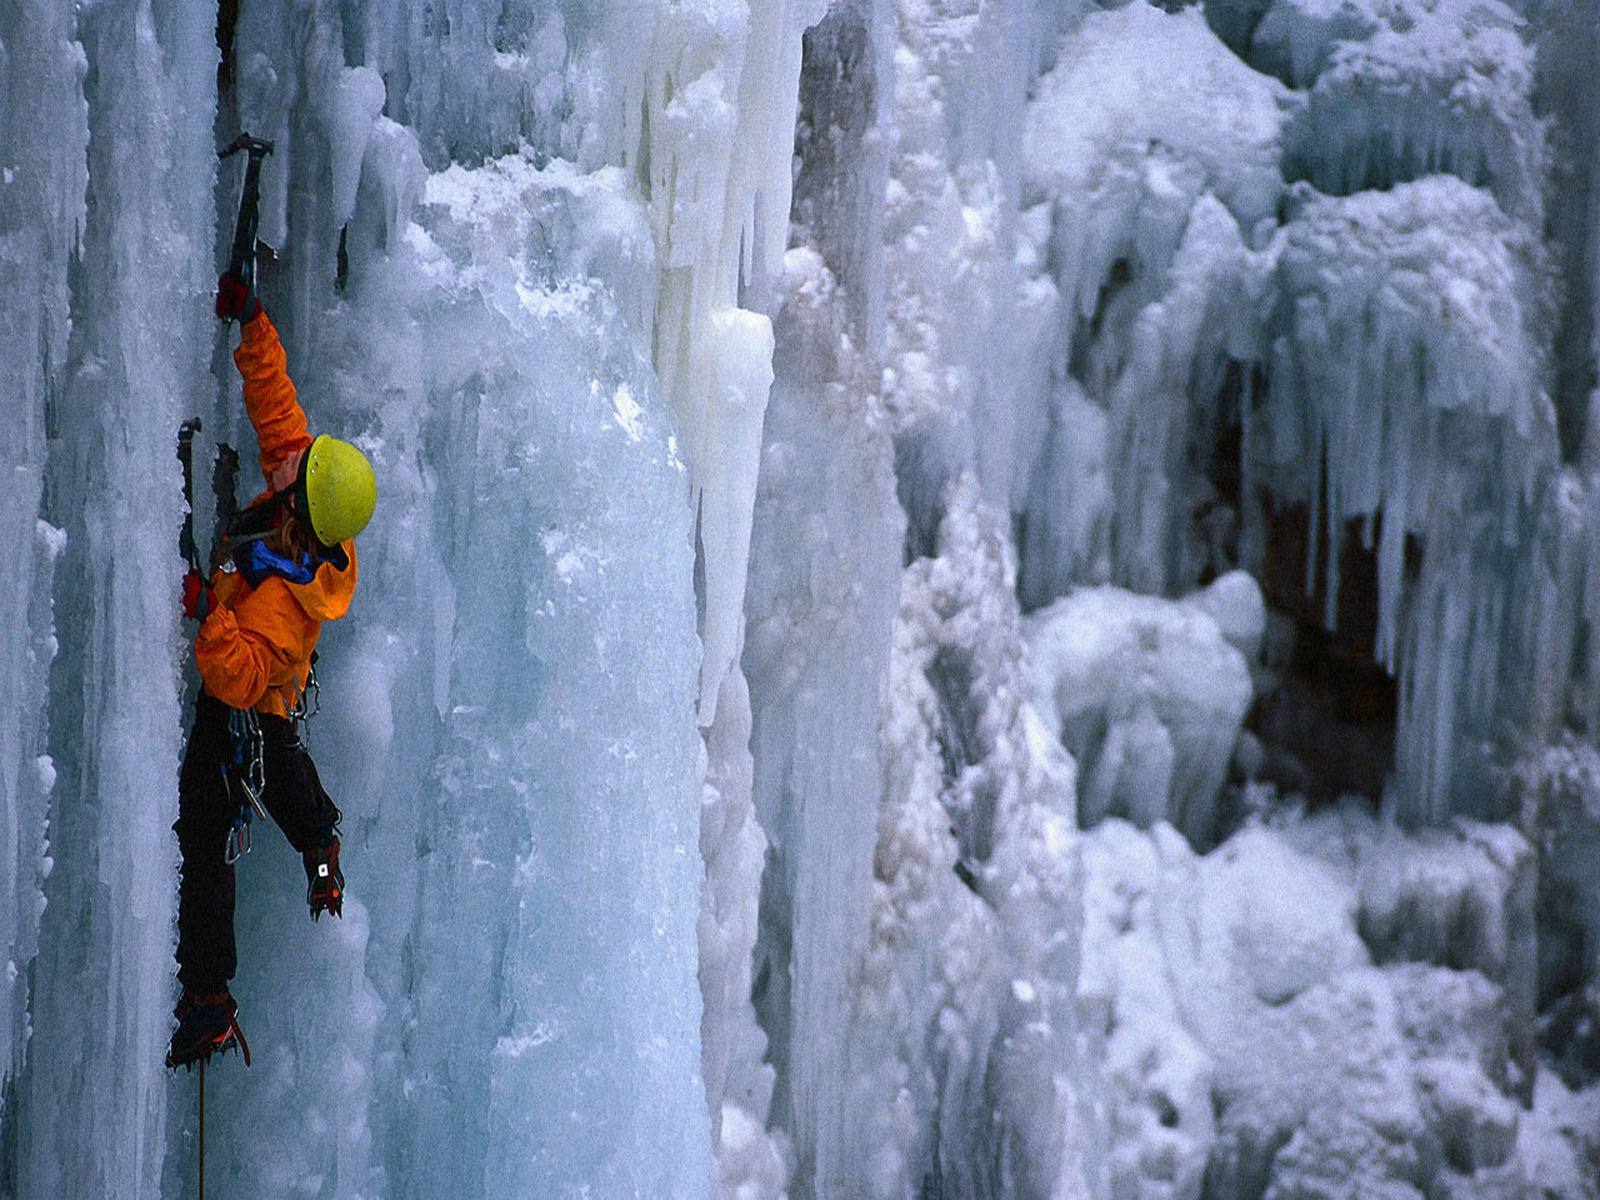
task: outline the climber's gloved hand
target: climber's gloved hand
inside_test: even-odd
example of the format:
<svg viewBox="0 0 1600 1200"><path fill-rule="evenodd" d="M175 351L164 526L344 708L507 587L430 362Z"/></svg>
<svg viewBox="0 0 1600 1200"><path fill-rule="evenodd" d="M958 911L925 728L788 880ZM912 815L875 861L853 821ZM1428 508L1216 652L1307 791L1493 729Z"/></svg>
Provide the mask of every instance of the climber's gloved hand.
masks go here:
<svg viewBox="0 0 1600 1200"><path fill-rule="evenodd" d="M184 616L190 619L203 621L216 604L216 598L213 591L206 583L198 571L191 568L184 577L182 591L182 609Z"/></svg>
<svg viewBox="0 0 1600 1200"><path fill-rule="evenodd" d="M248 323L261 313L262 308L252 289L245 281L230 273L224 273L219 278L214 307L217 317L225 321L237 320L242 324Z"/></svg>

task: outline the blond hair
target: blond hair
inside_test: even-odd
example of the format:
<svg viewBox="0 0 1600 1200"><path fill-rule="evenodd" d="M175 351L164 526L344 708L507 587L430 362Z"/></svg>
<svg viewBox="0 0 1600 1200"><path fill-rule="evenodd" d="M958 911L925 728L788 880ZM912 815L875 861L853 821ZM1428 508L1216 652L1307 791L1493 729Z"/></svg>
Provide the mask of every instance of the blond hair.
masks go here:
<svg viewBox="0 0 1600 1200"><path fill-rule="evenodd" d="M312 544L311 536L302 522L290 511L285 510L278 526L266 540L269 548L291 561L298 563L308 557Z"/></svg>

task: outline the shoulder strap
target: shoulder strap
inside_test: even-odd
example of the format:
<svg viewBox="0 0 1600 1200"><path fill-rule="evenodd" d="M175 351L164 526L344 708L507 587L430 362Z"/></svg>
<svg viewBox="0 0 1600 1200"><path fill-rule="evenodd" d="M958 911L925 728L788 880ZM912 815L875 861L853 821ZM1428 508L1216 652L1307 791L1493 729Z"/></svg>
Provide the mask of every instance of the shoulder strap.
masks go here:
<svg viewBox="0 0 1600 1200"><path fill-rule="evenodd" d="M213 549L212 564L214 568L231 558L239 548L251 542L263 539L271 535L274 529L279 507L283 502L277 495L249 506L234 515L221 532Z"/></svg>

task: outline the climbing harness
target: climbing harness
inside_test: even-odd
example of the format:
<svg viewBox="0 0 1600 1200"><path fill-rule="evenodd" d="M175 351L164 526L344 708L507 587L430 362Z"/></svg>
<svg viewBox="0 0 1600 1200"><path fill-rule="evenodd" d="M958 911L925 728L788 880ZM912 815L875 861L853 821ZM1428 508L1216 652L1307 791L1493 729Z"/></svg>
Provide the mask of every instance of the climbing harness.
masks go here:
<svg viewBox="0 0 1600 1200"><path fill-rule="evenodd" d="M265 785L264 744L258 716L254 710L232 709L229 716L229 728L233 741L233 750L230 761L222 766L223 777L230 796L239 796L239 806L231 826L225 847L224 861L230 865L251 850L251 825L253 816L259 815L264 821L268 815L260 798Z"/></svg>
<svg viewBox="0 0 1600 1200"><path fill-rule="evenodd" d="M317 677L316 667L318 655L314 650L309 660L307 677L303 689L296 683L296 701L285 714L295 734L309 753L310 746L310 721L320 710L320 687Z"/></svg>

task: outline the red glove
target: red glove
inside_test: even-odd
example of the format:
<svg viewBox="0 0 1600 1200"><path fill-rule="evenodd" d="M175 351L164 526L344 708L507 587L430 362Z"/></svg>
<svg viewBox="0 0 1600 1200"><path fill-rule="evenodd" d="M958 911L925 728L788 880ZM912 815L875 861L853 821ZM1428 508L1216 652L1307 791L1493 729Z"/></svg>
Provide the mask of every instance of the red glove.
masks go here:
<svg viewBox="0 0 1600 1200"><path fill-rule="evenodd" d="M184 578L182 592L182 611L186 618L203 621L216 604L216 599L213 591L205 582L197 570L191 569Z"/></svg>
<svg viewBox="0 0 1600 1200"><path fill-rule="evenodd" d="M214 306L215 314L224 321L237 319L242 324L249 322L262 312L261 306L250 286L236 276L225 272L219 279Z"/></svg>

